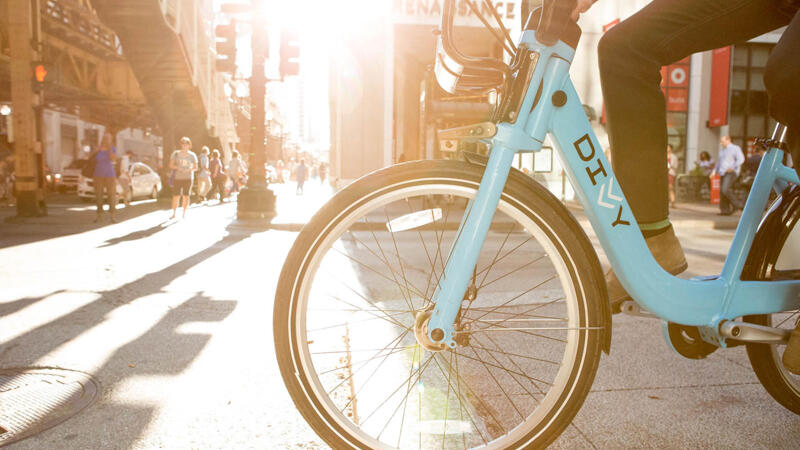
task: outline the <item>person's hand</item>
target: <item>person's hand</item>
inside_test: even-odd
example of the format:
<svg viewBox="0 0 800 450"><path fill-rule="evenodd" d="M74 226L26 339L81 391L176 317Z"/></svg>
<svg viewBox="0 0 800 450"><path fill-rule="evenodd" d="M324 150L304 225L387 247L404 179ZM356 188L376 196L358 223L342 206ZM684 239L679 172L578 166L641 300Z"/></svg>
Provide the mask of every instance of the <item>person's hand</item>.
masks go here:
<svg viewBox="0 0 800 450"><path fill-rule="evenodd" d="M578 21L579 15L589 10L590 8L597 0L577 0L576 6L574 10L572 11L571 16L572 20Z"/></svg>

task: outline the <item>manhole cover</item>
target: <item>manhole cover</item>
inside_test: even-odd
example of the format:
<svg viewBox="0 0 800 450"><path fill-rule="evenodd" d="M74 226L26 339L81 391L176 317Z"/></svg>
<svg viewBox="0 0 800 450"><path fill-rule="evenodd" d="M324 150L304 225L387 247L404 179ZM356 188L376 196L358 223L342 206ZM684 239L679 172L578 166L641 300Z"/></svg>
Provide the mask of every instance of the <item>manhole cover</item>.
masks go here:
<svg viewBox="0 0 800 450"><path fill-rule="evenodd" d="M0 446L5 445L29 437L54 426L79 412L94 401L98 396L100 389L99 383L89 375L81 372L56 368L10 368L0 370Z"/></svg>

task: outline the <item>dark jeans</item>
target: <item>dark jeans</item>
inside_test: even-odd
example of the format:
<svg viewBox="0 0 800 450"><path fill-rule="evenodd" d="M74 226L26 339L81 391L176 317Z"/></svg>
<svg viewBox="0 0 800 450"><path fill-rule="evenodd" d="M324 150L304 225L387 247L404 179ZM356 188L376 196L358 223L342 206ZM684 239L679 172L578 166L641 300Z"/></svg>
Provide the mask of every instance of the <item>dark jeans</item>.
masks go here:
<svg viewBox="0 0 800 450"><path fill-rule="evenodd" d="M117 201L116 196L116 177L94 177L93 181L97 208L97 215L103 212L103 202L107 197L109 204L109 212L113 215L115 211Z"/></svg>
<svg viewBox="0 0 800 450"><path fill-rule="evenodd" d="M764 77L770 100L770 112L777 119L791 128L800 128L800 51L800 18L790 0L654 0L634 15L605 33L598 46L599 63L612 155L613 169L631 205L632 211L639 223L654 223L668 218L668 202L666 152L667 139L665 101L660 86L660 68L694 53L745 41L790 23L772 54L766 68Z"/></svg>
<svg viewBox="0 0 800 450"><path fill-rule="evenodd" d="M731 172L723 175L721 179L720 211L723 213L732 213L734 207L741 209L743 208L743 203L733 194L733 187L737 177L736 173Z"/></svg>
<svg viewBox="0 0 800 450"><path fill-rule="evenodd" d="M222 175L212 179L212 186L210 190L207 195L207 198L213 198L218 192L220 202L224 201L225 195L225 183L227 179L226 175Z"/></svg>

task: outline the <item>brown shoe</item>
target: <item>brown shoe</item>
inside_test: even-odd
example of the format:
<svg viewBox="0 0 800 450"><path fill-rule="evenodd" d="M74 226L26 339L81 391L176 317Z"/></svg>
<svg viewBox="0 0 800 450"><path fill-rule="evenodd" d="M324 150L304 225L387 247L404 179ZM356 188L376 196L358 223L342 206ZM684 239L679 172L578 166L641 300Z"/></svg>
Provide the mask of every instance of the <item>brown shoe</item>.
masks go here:
<svg viewBox="0 0 800 450"><path fill-rule="evenodd" d="M783 355L782 360L784 367L795 375L800 375L800 321L798 321L795 329L791 334L787 345Z"/></svg>
<svg viewBox="0 0 800 450"><path fill-rule="evenodd" d="M662 268L674 275L681 273L686 270L688 266L684 253L672 227L671 226L666 232L644 239L652 255ZM609 297L612 309L612 313L619 313L621 303L632 298L625 290L611 269L605 275Z"/></svg>

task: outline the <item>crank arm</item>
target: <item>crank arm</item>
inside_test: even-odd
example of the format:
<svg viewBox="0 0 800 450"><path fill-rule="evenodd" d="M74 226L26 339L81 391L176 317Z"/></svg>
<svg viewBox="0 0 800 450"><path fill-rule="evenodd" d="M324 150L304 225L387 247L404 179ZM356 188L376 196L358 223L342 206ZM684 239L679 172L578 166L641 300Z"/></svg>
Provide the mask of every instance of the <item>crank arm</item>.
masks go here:
<svg viewBox="0 0 800 450"><path fill-rule="evenodd" d="M744 342L756 343L775 344L785 345L788 341L792 330L775 328L738 321L725 321L720 324L719 330L720 335L726 338Z"/></svg>

